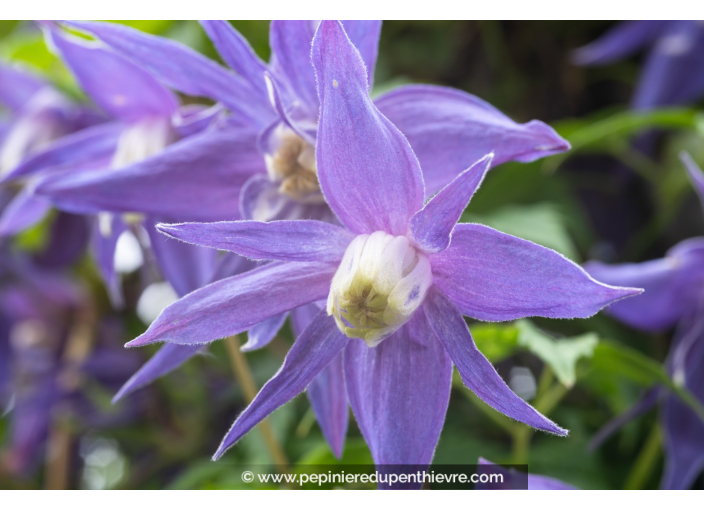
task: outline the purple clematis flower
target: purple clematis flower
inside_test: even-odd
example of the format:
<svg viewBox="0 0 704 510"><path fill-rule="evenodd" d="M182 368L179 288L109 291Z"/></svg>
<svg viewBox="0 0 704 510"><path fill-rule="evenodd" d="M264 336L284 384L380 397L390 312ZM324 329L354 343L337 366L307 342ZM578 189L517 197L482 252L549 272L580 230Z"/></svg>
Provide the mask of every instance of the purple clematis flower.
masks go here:
<svg viewBox="0 0 704 510"><path fill-rule="evenodd" d="M478 473L495 474L499 474L503 475L503 483L475 483L475 490L514 490L518 489L539 490L577 490L577 488L571 485L556 479L542 475L520 472L513 469L508 469L479 457L479 466Z"/></svg>
<svg viewBox="0 0 704 510"><path fill-rule="evenodd" d="M318 184L315 149L320 105L310 58L311 42L318 23L311 21L273 21L271 27L272 58L268 66L255 55L245 40L226 21L205 21L203 26L233 73L178 43L114 24L91 22L69 22L72 27L87 31L176 90L194 96L206 96L226 106L233 114L226 122L237 131L237 140L227 140L228 146L195 143L164 154L156 161L133 165L130 171L109 171L47 181L37 190L60 204L88 211L151 212L163 202L177 209L181 218L210 219L315 219L337 222ZM483 154L495 150L494 164L510 160L529 161L569 149L569 144L539 120L519 125L492 107L469 94L442 87L404 86L376 100L381 112L400 126L421 159L434 174L426 174L427 192L432 195ZM347 418L341 359L331 364L310 386L308 394L322 428L335 453L341 455ZM377 21L344 21L344 25L369 70L367 81L371 86L381 24ZM288 310L251 327L245 350L260 348L270 342L289 314ZM319 308L315 303L291 309L291 324L295 334L300 334ZM240 216L222 217L222 205L238 203L222 195L237 195ZM198 200L175 200L171 187L197 192ZM232 176L224 186L221 176Z"/></svg>
<svg viewBox="0 0 704 510"><path fill-rule="evenodd" d="M298 307L327 300L326 310L319 311L298 337L280 369L237 420L214 455L216 459L270 413L304 390L330 364L345 366L339 395L330 393L332 406L345 407L348 398L376 464L430 464L449 402L452 363L456 365L465 383L492 407L513 418L553 434L568 434L513 393L475 346L462 314L493 322L537 315L556 318L588 317L615 300L641 292L637 289L606 286L592 279L580 267L551 250L480 225L455 224L492 163L492 155L485 156L461 174L424 205L425 187L420 164L408 141L370 99L366 63L339 22L323 21L317 29L312 52L320 104L316 154L317 173L322 193L342 226L314 220L261 222L247 221L159 226L162 231L181 240L235 252L253 259L276 260L252 271L211 284L188 295L168 307L142 336L127 344L131 347L162 341L184 345L200 344L247 330L252 325Z"/></svg>
<svg viewBox="0 0 704 510"><path fill-rule="evenodd" d="M647 48L648 56L632 101L633 108L637 110L646 110L658 107L688 104L695 102L704 95L704 23L694 20L652 21L641 20L621 22L596 41L579 49L575 54L575 61L582 65L606 64L629 56L642 48Z"/></svg>
<svg viewBox="0 0 704 510"><path fill-rule="evenodd" d="M609 265L594 261L585 264L585 269L594 277L612 284L644 287L645 292L642 296L610 306L607 312L628 325L646 331L662 331L677 326L667 365L674 381L687 387L700 401L704 402L704 319L704 238L696 238L683 241L668 251L665 258L641 263ZM704 425L696 414L676 397L668 394L662 408L662 424L666 434L665 444L667 460L661 486L665 489L687 489L704 467ZM614 422L617 426L649 409L658 402L658 391L651 391L625 415ZM704 175L686 152L682 158L697 193L704 201ZM608 433L615 428L610 425Z"/></svg>
<svg viewBox="0 0 704 510"><path fill-rule="evenodd" d="M0 105L6 108L9 113L7 119L0 123L0 178L5 180L7 175L26 158L43 150L57 139L98 123L104 119L97 112L90 108L78 105L69 100L38 75L25 69L0 63ZM12 235L31 226L43 218L51 206L49 200L33 195L33 183L29 182L23 188L3 210L0 219L0 236Z"/></svg>

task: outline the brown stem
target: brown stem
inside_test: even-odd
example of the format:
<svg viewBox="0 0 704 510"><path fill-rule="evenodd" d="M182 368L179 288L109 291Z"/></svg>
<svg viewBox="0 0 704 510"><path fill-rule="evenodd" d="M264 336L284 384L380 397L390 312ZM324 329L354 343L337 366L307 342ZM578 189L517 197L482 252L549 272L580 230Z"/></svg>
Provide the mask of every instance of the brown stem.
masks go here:
<svg viewBox="0 0 704 510"><path fill-rule="evenodd" d="M235 377L238 381L241 387L248 404L253 401L258 392L254 379L245 356L240 349L241 344L238 335L226 337L225 341ZM289 473L290 471L288 458L280 445L276 439L268 419L264 419L258 425L271 456L282 472Z"/></svg>

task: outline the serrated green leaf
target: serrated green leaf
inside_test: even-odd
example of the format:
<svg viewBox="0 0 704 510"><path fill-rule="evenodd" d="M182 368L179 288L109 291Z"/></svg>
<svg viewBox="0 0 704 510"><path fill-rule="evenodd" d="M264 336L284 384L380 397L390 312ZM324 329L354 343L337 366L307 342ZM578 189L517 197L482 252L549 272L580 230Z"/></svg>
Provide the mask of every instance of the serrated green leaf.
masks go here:
<svg viewBox="0 0 704 510"><path fill-rule="evenodd" d="M589 333L572 338L556 340L544 333L527 320L520 320L515 323L518 330L518 345L527 349L538 357L552 369L556 377L565 387L569 388L573 386L576 380L576 365L579 359L592 357L599 340L595 333Z"/></svg>

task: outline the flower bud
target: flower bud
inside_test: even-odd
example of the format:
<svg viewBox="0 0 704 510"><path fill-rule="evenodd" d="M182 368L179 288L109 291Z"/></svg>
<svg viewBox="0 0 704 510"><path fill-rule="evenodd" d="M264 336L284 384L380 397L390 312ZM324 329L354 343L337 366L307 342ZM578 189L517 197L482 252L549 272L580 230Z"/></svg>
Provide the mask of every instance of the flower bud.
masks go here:
<svg viewBox="0 0 704 510"><path fill-rule="evenodd" d="M368 235L357 236L348 247L332 282L327 304L327 314L333 315L340 330L351 338L362 338L371 348L377 345L407 322L424 299L428 289L432 283L432 275L429 261L425 255L414 247L405 236L393 236L381 231Z"/></svg>

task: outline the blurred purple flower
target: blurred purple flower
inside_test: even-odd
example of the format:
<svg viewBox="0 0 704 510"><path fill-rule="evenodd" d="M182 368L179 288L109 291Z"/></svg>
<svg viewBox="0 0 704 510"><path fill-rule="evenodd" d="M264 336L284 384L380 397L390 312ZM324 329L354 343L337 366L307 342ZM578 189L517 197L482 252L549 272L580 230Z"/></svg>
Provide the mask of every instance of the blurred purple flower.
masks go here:
<svg viewBox="0 0 704 510"><path fill-rule="evenodd" d="M58 139L67 135L98 123L103 120L96 110L78 105L69 100L38 75L25 69L0 63L0 105L8 111L7 117L0 120L0 179L4 180L25 159L45 149ZM0 236L12 235L33 225L44 217L51 206L49 201L44 198L33 195L34 182L21 182L25 186L2 211L0 218Z"/></svg>
<svg viewBox="0 0 704 510"><path fill-rule="evenodd" d="M528 425L562 436L567 433L514 394L474 344L462 314L493 322L537 315L556 318L589 317L614 300L637 294L640 290L606 286L590 278L581 268L553 251L480 225L456 223L490 166L493 155L483 157L447 185L424 206L425 187L420 165L407 139L377 108L368 95L369 82L364 59L338 21L324 22L317 28L312 53L320 101L316 162L321 191L343 226L313 220L164 225L158 229L186 242L232 251L253 259L277 260L243 274L217 282L191 293L168 307L143 335L127 345L131 347L162 341L183 345L196 345L245 331L253 325L299 307L327 300L327 311L319 311L297 339L278 373L269 381L233 425L214 457L219 457L262 419L305 389L325 367L336 366L345 379L334 384L338 392L328 392L329 406L346 409L348 398L376 464L428 464L432 459L448 405L453 361L466 384L493 408Z"/></svg>
<svg viewBox="0 0 704 510"><path fill-rule="evenodd" d="M672 21L652 21L640 20L619 23L599 39L577 50L574 56L575 61L582 65L593 65L606 64L629 56L641 49L647 49L647 58L632 101L633 108L637 110L647 110L659 107L690 104L704 96L704 23L696 20Z"/></svg>
<svg viewBox="0 0 704 510"><path fill-rule="evenodd" d="M96 22L69 22L68 26L90 32L106 44L143 67L168 86L192 96L204 96L219 102L233 113L228 122L238 130L236 138L222 146L185 148L189 164L184 166L182 153L162 165L143 164L127 172L95 173L83 180L57 180L39 189L59 202L96 210L149 212L163 201L179 208L180 217L189 216L204 222L218 219L202 217L210 208L239 203L242 218L266 221L277 219L333 219L317 182L315 158L319 105L310 58L311 42L318 23L311 21L272 21L270 32L272 56L268 65L257 57L245 39L226 21L205 21L201 23L231 71L224 68L179 43L115 24ZM464 92L437 86L415 85L399 87L375 100L380 111L397 125L409 140L422 164L433 172L425 175L428 196L433 194L480 157L493 150L495 154L494 165L513 160L528 162L569 149L569 144L544 123L536 121L518 125L490 105ZM370 87L373 78L381 23L377 21L344 21L344 26L365 62ZM177 199L171 188L186 189L199 199ZM205 148L205 155L192 153Z"/></svg>
<svg viewBox="0 0 704 510"><path fill-rule="evenodd" d="M84 383L89 381L97 383L109 391L124 382L137 365L139 357L125 351L120 346L120 336L109 329L107 323L98 325L97 331L91 333L91 327L96 325L87 319L85 296L81 289L55 272L46 270L24 260L4 256L1 264L0 321L0 407L10 415L8 441L2 456L4 468L15 474L26 474L35 466L44 451L43 446L53 422L58 418L57 413L69 413L83 427L104 427L129 417L136 410L134 406L127 406L107 413L93 402L83 391Z"/></svg>
<svg viewBox="0 0 704 510"><path fill-rule="evenodd" d="M630 326L647 331L661 331L678 326L667 363L667 367L675 383L683 385L704 403L704 253L704 238L694 238L683 241L668 251L665 258L639 263L609 265L594 261L585 264L585 269L594 277L611 284L642 287L646 290L641 296L611 305L607 312ZM704 424L692 410L675 396L667 395L663 405L662 424L666 434L665 444L667 459L662 484L663 489L687 489L704 467ZM600 437L601 439L630 419L646 411L658 402L658 391L651 391L641 401L622 417L617 418ZM683 153L682 158L696 191L704 203L704 175L688 154Z"/></svg>

